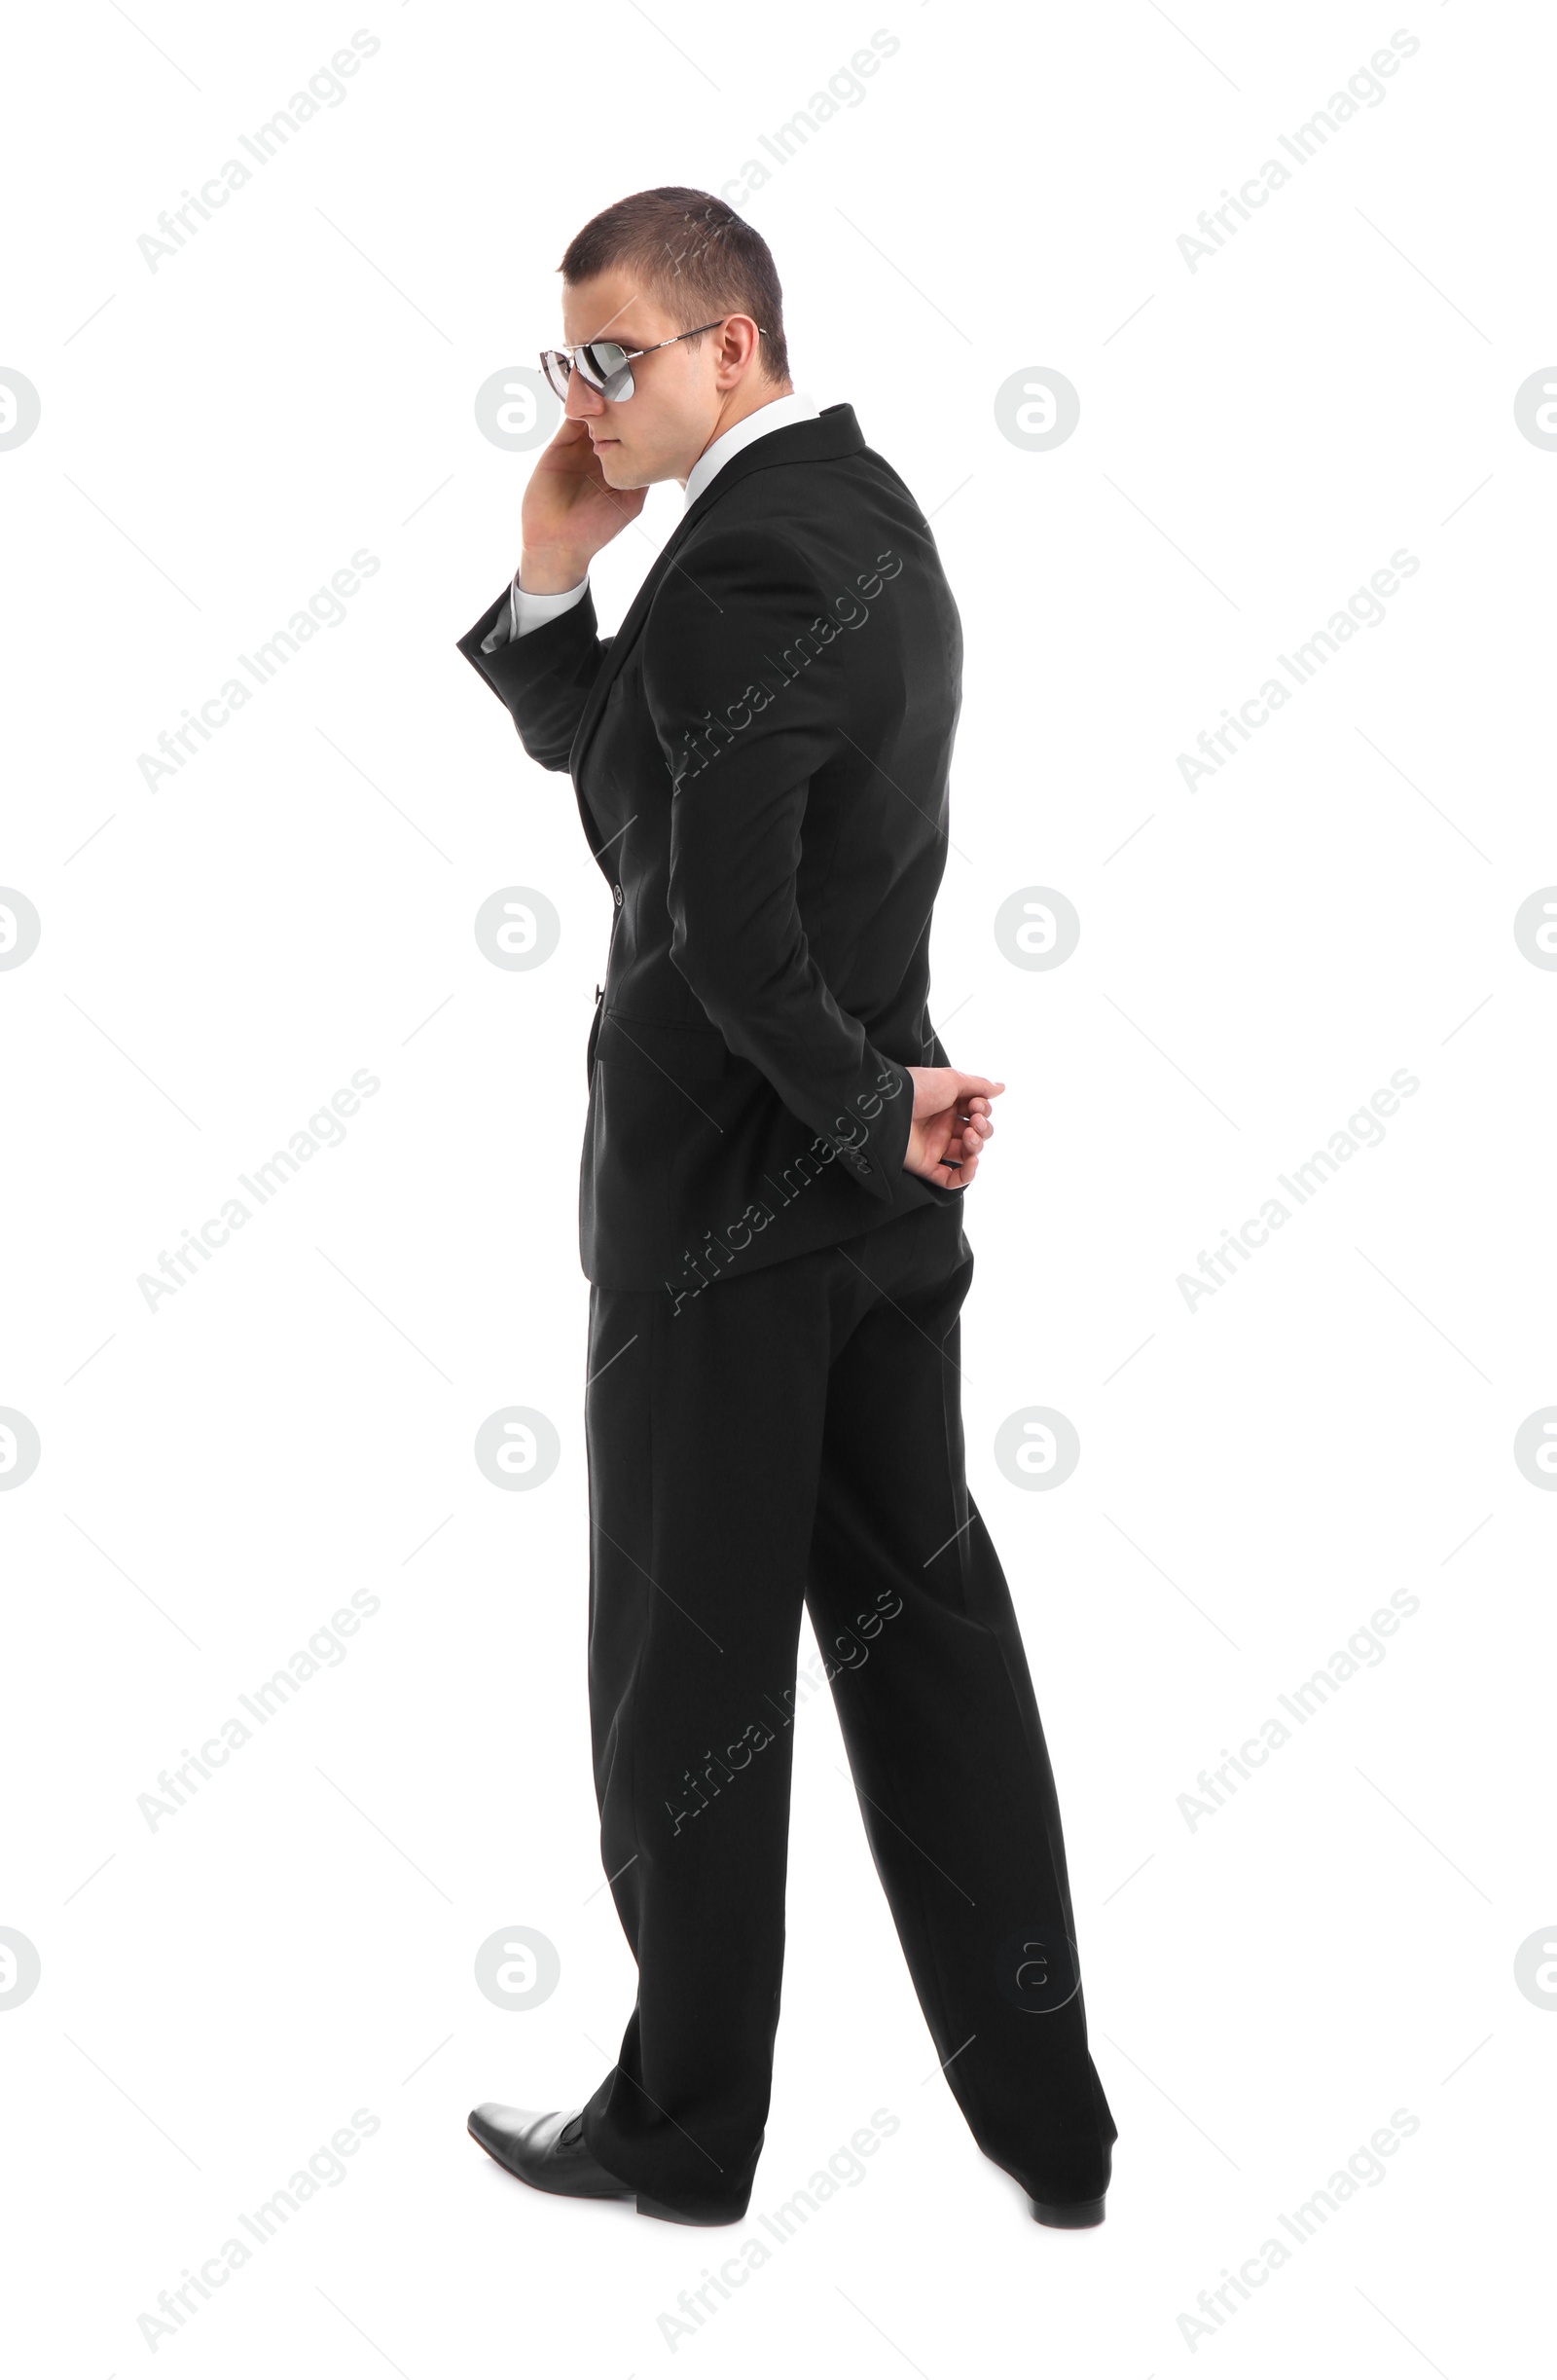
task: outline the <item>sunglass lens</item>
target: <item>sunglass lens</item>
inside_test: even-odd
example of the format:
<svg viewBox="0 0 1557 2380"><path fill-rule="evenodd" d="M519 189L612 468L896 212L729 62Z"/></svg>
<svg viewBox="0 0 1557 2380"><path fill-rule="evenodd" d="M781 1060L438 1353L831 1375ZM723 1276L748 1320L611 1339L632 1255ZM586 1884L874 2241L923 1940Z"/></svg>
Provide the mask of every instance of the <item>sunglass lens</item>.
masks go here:
<svg viewBox="0 0 1557 2380"><path fill-rule="evenodd" d="M593 343L578 349L580 367L588 383L608 400L613 401L633 394L634 384L626 350L616 343Z"/></svg>

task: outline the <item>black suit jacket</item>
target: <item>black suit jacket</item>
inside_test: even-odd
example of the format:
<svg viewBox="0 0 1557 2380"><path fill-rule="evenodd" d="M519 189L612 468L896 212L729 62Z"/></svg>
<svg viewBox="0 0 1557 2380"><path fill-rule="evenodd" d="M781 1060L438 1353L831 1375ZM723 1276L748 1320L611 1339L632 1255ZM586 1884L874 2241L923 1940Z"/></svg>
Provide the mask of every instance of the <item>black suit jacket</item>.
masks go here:
<svg viewBox="0 0 1557 2380"><path fill-rule="evenodd" d="M613 638L599 638L592 599L487 655L479 647L509 601L507 588L458 644L509 710L526 752L547 769L570 771L585 833L615 897L616 917L587 1055L590 1094L580 1183L580 1255L586 1276L608 1288L669 1291L674 1307L714 1280L856 1235L893 1215L962 1196L901 1170L912 1110L905 1065L949 1063L926 1014L931 909L946 860L949 767L960 698L961 627L927 524L900 478L864 442L851 406L759 437L727 462L670 533Z"/></svg>

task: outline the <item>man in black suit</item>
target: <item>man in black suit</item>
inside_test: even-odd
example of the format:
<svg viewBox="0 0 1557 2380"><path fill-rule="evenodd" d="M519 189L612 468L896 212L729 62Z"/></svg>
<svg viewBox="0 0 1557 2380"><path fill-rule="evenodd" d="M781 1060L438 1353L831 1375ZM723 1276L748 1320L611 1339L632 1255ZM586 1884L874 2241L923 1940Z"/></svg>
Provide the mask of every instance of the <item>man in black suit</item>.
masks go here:
<svg viewBox="0 0 1557 2380"><path fill-rule="evenodd" d="M981 2149L1026 2186L1039 2221L1070 2227L1101 2220L1116 2129L1089 2054L1059 1812L1025 1654L1002 1570L964 1482L958 1319L973 1269L960 1216L1002 1084L953 1069L927 1016L929 930L948 836L948 773L960 695L960 622L922 511L842 404L821 411L790 387L778 279L765 242L721 201L674 188L636 194L586 225L561 261L566 346L543 358L566 414L527 485L518 574L460 642L542 767L571 773L584 831L612 891L616 918L588 1049L590 1094L580 1189L580 1259L592 1285L586 1417L591 1514L589 1684L603 1862L640 1979L618 2064L582 2109L539 2114L488 2104L469 2119L474 2138L526 2182L692 2223L741 2219L763 2138L778 2010L799 1616L807 1603L832 1686L869 1841L939 2059ZM588 564L640 511L648 485L677 479L685 508L613 639L597 635ZM857 2027L867 2003L840 1996L839 2022Z"/></svg>

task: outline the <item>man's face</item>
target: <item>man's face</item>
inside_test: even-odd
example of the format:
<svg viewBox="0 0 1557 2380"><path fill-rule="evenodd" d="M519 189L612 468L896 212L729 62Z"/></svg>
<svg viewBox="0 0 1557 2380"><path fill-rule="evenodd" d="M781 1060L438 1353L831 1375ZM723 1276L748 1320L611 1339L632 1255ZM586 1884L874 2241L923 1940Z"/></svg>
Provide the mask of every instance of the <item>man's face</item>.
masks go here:
<svg viewBox="0 0 1557 2380"><path fill-rule="evenodd" d="M570 374L565 414L586 422L604 480L615 489L636 489L670 479L684 480L717 428L724 402L742 376L723 356L717 329L694 345L683 342L633 362L634 395L614 403L591 388L576 370ZM653 347L686 328L640 289L629 273L614 271L563 288L563 340L568 347L604 339L634 350Z"/></svg>

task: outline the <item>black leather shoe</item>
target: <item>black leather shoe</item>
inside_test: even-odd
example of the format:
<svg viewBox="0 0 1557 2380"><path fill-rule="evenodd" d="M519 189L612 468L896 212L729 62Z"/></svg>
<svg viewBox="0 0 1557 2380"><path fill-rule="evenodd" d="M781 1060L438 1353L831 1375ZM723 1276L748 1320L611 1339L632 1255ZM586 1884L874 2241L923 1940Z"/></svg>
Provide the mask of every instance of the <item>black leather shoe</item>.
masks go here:
<svg viewBox="0 0 1557 2380"><path fill-rule="evenodd" d="M1034 2219L1045 2226L1060 2228L1079 2228L1096 2226L1104 2220L1105 2197L1100 2196L1093 2199L1047 2203L1030 2197L1030 2206Z"/></svg>
<svg viewBox="0 0 1557 2380"><path fill-rule="evenodd" d="M472 2137L505 2169L530 2185L551 2193L585 2198L634 2198L635 2191L600 2166L582 2139L582 2111L532 2112L488 2102L471 2112L467 2126Z"/></svg>
<svg viewBox="0 0 1557 2380"><path fill-rule="evenodd" d="M555 2194L593 2199L634 2200L638 2214L684 2224L716 2225L742 2220L745 2211L683 2213L646 2196L602 2168L582 2140L582 2110L536 2113L488 2102L471 2112L467 2122L471 2137L509 2172L533 2187Z"/></svg>

